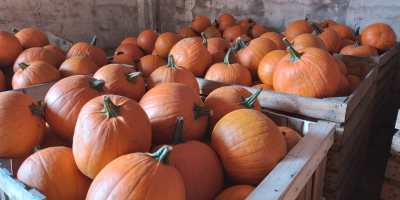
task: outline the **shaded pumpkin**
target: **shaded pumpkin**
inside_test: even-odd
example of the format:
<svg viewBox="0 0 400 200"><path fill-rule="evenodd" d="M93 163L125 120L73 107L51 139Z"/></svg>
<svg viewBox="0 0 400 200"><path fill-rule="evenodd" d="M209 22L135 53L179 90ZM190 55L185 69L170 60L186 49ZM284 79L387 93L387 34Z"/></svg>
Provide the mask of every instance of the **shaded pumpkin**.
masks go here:
<svg viewBox="0 0 400 200"><path fill-rule="evenodd" d="M162 84L167 83L182 83L187 85L191 87L198 93L199 93L199 85L196 78L191 71L183 67L177 66L172 55L169 55L168 62L168 64L162 66L156 69L149 77L147 81L147 90L150 90L155 87Z"/></svg>
<svg viewBox="0 0 400 200"><path fill-rule="evenodd" d="M286 55L288 54L287 51L283 50L275 50L270 52L266 55L263 58L260 62L258 69L258 76L260 81L264 84L268 85L272 87L273 85L273 77L275 69L280 60Z"/></svg>
<svg viewBox="0 0 400 200"><path fill-rule="evenodd" d="M17 37L16 37L12 34L6 31L0 30L0 69L4 69L12 67L15 61L19 55L23 50L22 46L20 42Z"/></svg>
<svg viewBox="0 0 400 200"><path fill-rule="evenodd" d="M24 63L19 63L20 69L14 75L12 81L12 85L13 89L25 88L26 87L43 84L43 83L47 83L60 80L61 78L59 71L50 64L46 62L42 61L33 61L28 64Z"/></svg>
<svg viewBox="0 0 400 200"><path fill-rule="evenodd" d="M225 14L222 14L218 17L216 26L220 31L222 34L228 28L236 25L236 20L234 16L228 13L223 13Z"/></svg>
<svg viewBox="0 0 400 200"><path fill-rule="evenodd" d="M131 44L138 45L137 40L137 38L135 37L128 37L124 39L121 43L121 45L124 44Z"/></svg>
<svg viewBox="0 0 400 200"><path fill-rule="evenodd" d="M62 78L63 78L76 75L85 75L94 74L99 68L96 63L87 57L81 56L74 56L64 61L61 66L59 70L60 73Z"/></svg>
<svg viewBox="0 0 400 200"><path fill-rule="evenodd" d="M310 25L308 21L304 20L298 20L293 22L286 28L285 32L285 36L288 41L292 43L292 40L297 36L303 34L308 34L312 33L313 29Z"/></svg>
<svg viewBox="0 0 400 200"><path fill-rule="evenodd" d="M250 38L254 39L259 37L268 31L264 28L265 27L258 25L254 25L256 26L249 26L248 34L250 37Z"/></svg>
<svg viewBox="0 0 400 200"><path fill-rule="evenodd" d="M283 42L283 38L284 38L281 34L274 32L268 32L263 34L259 37L264 38L266 38L271 40L277 45L279 50L285 50L286 52L287 47Z"/></svg>
<svg viewBox="0 0 400 200"><path fill-rule="evenodd" d="M343 61L336 57L334 57L335 60L341 74L343 74L346 78L347 76L347 68Z"/></svg>
<svg viewBox="0 0 400 200"><path fill-rule="evenodd" d="M362 80L358 77L354 75L348 75L347 77L350 87L350 93L353 93L358 87L362 82Z"/></svg>
<svg viewBox="0 0 400 200"><path fill-rule="evenodd" d="M245 27L239 25L235 25L235 26L228 27L224 32L223 35L225 39L229 42L234 42L236 38L245 34L247 34L247 29L246 31Z"/></svg>
<svg viewBox="0 0 400 200"><path fill-rule="evenodd" d="M45 148L54 147L58 147L62 146L70 148L72 148L72 142L67 140L66 140L60 136L46 123L46 129L45 134L43 140L40 145L40 148L45 149Z"/></svg>
<svg viewBox="0 0 400 200"><path fill-rule="evenodd" d="M237 185L230 187L225 190L221 193L219 194L215 200L244 200L254 191L255 187L248 185Z"/></svg>
<svg viewBox="0 0 400 200"><path fill-rule="evenodd" d="M207 39L214 38L222 38L222 34L221 33L217 28L213 27L210 27L206 28L203 32L204 34Z"/></svg>
<svg viewBox="0 0 400 200"><path fill-rule="evenodd" d="M183 36L179 34L175 34L177 38L178 36L179 40L181 40L185 38L184 36L183 38Z"/></svg>
<svg viewBox="0 0 400 200"><path fill-rule="evenodd" d="M346 39L342 39L341 42L341 49L342 49L347 46L350 45L355 45L355 42L352 40Z"/></svg>
<svg viewBox="0 0 400 200"><path fill-rule="evenodd" d="M87 57L97 64L97 66L101 68L102 67L108 64L108 61L107 56L104 51L99 48L96 46L97 38L98 37L94 36L90 44L82 42L75 44L68 52L66 56L66 59L68 59L75 56L83 56Z"/></svg>
<svg viewBox="0 0 400 200"><path fill-rule="evenodd" d="M246 42L246 44L252 40L251 38L244 34L243 35L236 38L234 42L238 43L238 39L241 38L242 39L245 44Z"/></svg>
<svg viewBox="0 0 400 200"><path fill-rule="evenodd" d="M117 52L114 54L113 61L113 62L122 64L126 64L129 65L134 66L136 65L135 61L131 57L127 55L122 52Z"/></svg>
<svg viewBox="0 0 400 200"><path fill-rule="evenodd" d="M368 26L364 29L361 37L361 41L363 45L369 45L377 49L379 51L378 52L382 53L389 50L396 44L397 40L397 36L392 27L384 23L375 23Z"/></svg>
<svg viewBox="0 0 400 200"><path fill-rule="evenodd" d="M0 92L4 92L3 91L7 90L6 78L5 77L2 71L0 69Z"/></svg>
<svg viewBox="0 0 400 200"><path fill-rule="evenodd" d="M19 63L29 63L33 61L44 61L50 64L56 68L57 69L59 69L63 61L62 62L60 58L57 54L50 50L39 47L34 47L36 48L31 48L26 50L21 53L15 61L13 68L15 74L19 69L20 71Z"/></svg>
<svg viewBox="0 0 400 200"><path fill-rule="evenodd" d="M3 79L5 81L5 85L6 90L12 90L12 80L14 73L13 68L10 68L6 69L0 70L4 76ZM1 87L2 89L4 86L4 85Z"/></svg>
<svg viewBox="0 0 400 200"><path fill-rule="evenodd" d="M57 54L60 58L62 62L65 60L65 54L63 50L59 47L54 45L46 45L48 46L44 46L43 48L48 49L52 51Z"/></svg>
<svg viewBox="0 0 400 200"><path fill-rule="evenodd" d="M324 29L325 28L329 28L335 25L339 25L338 24L336 21L332 20L324 20L320 22L319 25L320 27Z"/></svg>
<svg viewBox="0 0 400 200"><path fill-rule="evenodd" d="M211 26L211 20L206 16L202 15L198 15L192 20L191 24L191 28L198 34L199 34L205 30L207 28Z"/></svg>
<svg viewBox="0 0 400 200"><path fill-rule="evenodd" d="M156 31L149 29L140 33L137 39L138 46L142 49L148 54L151 54L152 52L155 48L155 44L158 37L158 35Z"/></svg>
<svg viewBox="0 0 400 200"><path fill-rule="evenodd" d="M159 56L156 51L155 48L152 53L152 55L154 55Z"/></svg>
<svg viewBox="0 0 400 200"><path fill-rule="evenodd" d="M23 49L28 49L34 47L43 47L47 45L49 45L49 41L47 37L40 31L36 29L32 28L25 28L20 31L13 29L14 34L15 32L15 37L17 37L22 45Z"/></svg>
<svg viewBox="0 0 400 200"><path fill-rule="evenodd" d="M158 55L163 58L168 60L168 56L173 46L181 40L180 38L176 36L176 34L168 32L166 33L164 33L159 36L155 44L155 49Z"/></svg>
<svg viewBox="0 0 400 200"><path fill-rule="evenodd" d="M340 35L342 39L347 39L354 40L354 34L353 30L349 27L343 24L339 24L335 25L329 27L334 30Z"/></svg>
<svg viewBox="0 0 400 200"><path fill-rule="evenodd" d="M306 48L313 47L321 49L326 50L326 47L324 41L318 37L314 35L310 34L303 34L297 36L292 40L291 44L296 51L302 50L302 49Z"/></svg>
<svg viewBox="0 0 400 200"><path fill-rule="evenodd" d="M324 30L319 29L316 25L312 24L310 25L314 28L314 32L312 34L316 35L318 37L324 42L326 49L328 52L331 51L334 53L338 53L340 51L341 47L341 38L339 34L334 30L329 28L325 28Z"/></svg>
<svg viewBox="0 0 400 200"><path fill-rule="evenodd" d="M225 39L219 38L209 38L211 39L207 39L207 48L212 58L212 64L223 62L226 54L229 48L231 48L231 44L227 41Z"/></svg>
<svg viewBox="0 0 400 200"><path fill-rule="evenodd" d="M180 35L184 38L191 37L197 36L196 35L196 34L193 29L186 27L182 28L178 33Z"/></svg>
<svg viewBox="0 0 400 200"><path fill-rule="evenodd" d="M254 88L262 88L264 90L274 91L273 86L265 84L259 84L251 86Z"/></svg>
<svg viewBox="0 0 400 200"><path fill-rule="evenodd" d="M142 72L142 77L145 78L149 78L152 73L158 68L167 64L167 61L164 59L158 56L152 55L149 55L142 57L137 64L137 70L141 72Z"/></svg>
<svg viewBox="0 0 400 200"><path fill-rule="evenodd" d="M290 128L282 126L279 127L279 129L282 133L284 137L286 145L287 153L289 153L296 145L302 138L299 133Z"/></svg>
<svg viewBox="0 0 400 200"><path fill-rule="evenodd" d="M132 44L123 44L119 46L118 46L114 53L115 55L118 52L123 52L123 54L130 56L133 60L137 60L143 57L143 53L141 49L136 45Z"/></svg>
<svg viewBox="0 0 400 200"><path fill-rule="evenodd" d="M240 25L244 27L254 26L258 24L254 21L255 20L249 18L245 18L238 22L238 25Z"/></svg>
<svg viewBox="0 0 400 200"><path fill-rule="evenodd" d="M361 56L378 56L378 52L374 47L367 45L360 45L357 40L356 45L349 45L343 48L339 53L340 54L346 55Z"/></svg>
<svg viewBox="0 0 400 200"><path fill-rule="evenodd" d="M346 77L342 74L340 74L340 82L339 87L337 91L334 96L336 97L340 97L349 96L351 94L350 89L350 85Z"/></svg>
<svg viewBox="0 0 400 200"><path fill-rule="evenodd" d="M259 80L257 80L252 82L252 87L254 85L261 84L263 83Z"/></svg>

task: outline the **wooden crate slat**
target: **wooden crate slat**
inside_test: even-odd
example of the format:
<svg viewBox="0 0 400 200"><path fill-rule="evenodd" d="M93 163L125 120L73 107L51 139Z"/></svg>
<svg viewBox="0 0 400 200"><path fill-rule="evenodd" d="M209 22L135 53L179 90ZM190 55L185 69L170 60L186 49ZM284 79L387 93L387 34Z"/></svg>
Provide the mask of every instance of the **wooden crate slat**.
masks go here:
<svg viewBox="0 0 400 200"><path fill-rule="evenodd" d="M325 156L321 163L318 167L314 174L313 191L313 200L318 200L322 198L323 194L324 181L325 177L325 172L326 166L327 156Z"/></svg>
<svg viewBox="0 0 400 200"><path fill-rule="evenodd" d="M400 162L395 160L395 156L392 156L388 161L386 169L385 174L386 177L396 181L400 181Z"/></svg>
<svg viewBox="0 0 400 200"><path fill-rule="evenodd" d="M395 56L393 56L388 62L381 67L379 69L378 77L377 79L378 81L382 79L393 67L394 65L395 67L398 58Z"/></svg>
<svg viewBox="0 0 400 200"><path fill-rule="evenodd" d="M0 169L0 187L7 195L10 199L25 200L42 200L46 198L38 192L31 192L27 190L26 189L24 185L15 179L13 179L7 169L1 168Z"/></svg>
<svg viewBox="0 0 400 200"><path fill-rule="evenodd" d="M381 198L384 200L395 200L400 199L400 187L396 185L390 183L389 180L385 180L383 184L383 185L380 197Z"/></svg>

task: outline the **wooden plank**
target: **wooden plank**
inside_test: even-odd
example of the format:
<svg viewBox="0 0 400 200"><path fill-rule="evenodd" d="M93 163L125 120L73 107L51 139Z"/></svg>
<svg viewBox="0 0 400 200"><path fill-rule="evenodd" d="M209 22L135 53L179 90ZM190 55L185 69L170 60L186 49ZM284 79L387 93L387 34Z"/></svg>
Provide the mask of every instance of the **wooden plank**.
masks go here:
<svg viewBox="0 0 400 200"><path fill-rule="evenodd" d="M46 83L29 87L18 89L12 91L21 92L27 94L32 97L35 101L40 102L44 100L44 98L49 90L57 81L54 82Z"/></svg>
<svg viewBox="0 0 400 200"><path fill-rule="evenodd" d="M9 171L3 168L0 168L0 187L7 195L10 199L25 200L41 200L46 199L45 196L41 195L40 193L36 191L34 192L28 191L24 185L15 179L14 179L9 175L11 175Z"/></svg>
<svg viewBox="0 0 400 200"><path fill-rule="evenodd" d="M297 198L295 199L298 200L312 200L312 194L311 196L313 185L313 178L312 176L308 182L307 182L305 186L301 191Z"/></svg>
<svg viewBox="0 0 400 200"><path fill-rule="evenodd" d="M313 195L312 199L315 200L317 200L322 199L323 193L324 182L325 176L325 171L327 159L327 156L325 156L323 160L322 160L315 173L314 172L314 176L313 181L314 179L313 188Z"/></svg>
<svg viewBox="0 0 400 200"><path fill-rule="evenodd" d="M396 122L395 127L396 129L400 129L400 111L399 109Z"/></svg>
<svg viewBox="0 0 400 200"><path fill-rule="evenodd" d="M334 124L327 122L319 121L316 125L311 126L309 131L303 138L294 148L257 187L250 195L247 199L249 200L258 199L295 199L299 194L301 190L309 180L316 169L325 156L328 149L332 146L333 140Z"/></svg>
<svg viewBox="0 0 400 200"><path fill-rule="evenodd" d="M385 180L383 184L382 190L381 193L380 198L384 200L396 200L400 198L400 187L396 185L390 183L389 180Z"/></svg>
<svg viewBox="0 0 400 200"><path fill-rule="evenodd" d="M400 181L400 162L395 160L395 156L392 156L388 161L388 162L385 173L385 177L389 178L393 180Z"/></svg>
<svg viewBox="0 0 400 200"><path fill-rule="evenodd" d="M394 155L395 156L399 157L400 155L400 131L397 131L393 136L392 141L390 153Z"/></svg>
<svg viewBox="0 0 400 200"><path fill-rule="evenodd" d="M395 56L391 58L386 64L379 68L379 71L377 80L381 80L393 67L394 66L396 65L397 61L398 58Z"/></svg>
<svg viewBox="0 0 400 200"><path fill-rule="evenodd" d="M389 183L390 181L390 183L395 185L400 186L400 181L395 181L397 180L390 179Z"/></svg>
<svg viewBox="0 0 400 200"><path fill-rule="evenodd" d="M391 49L380 56L379 61L378 67L380 67L387 63L392 57L396 56L396 55L399 51L400 47L400 43L395 43L397 44L393 47Z"/></svg>

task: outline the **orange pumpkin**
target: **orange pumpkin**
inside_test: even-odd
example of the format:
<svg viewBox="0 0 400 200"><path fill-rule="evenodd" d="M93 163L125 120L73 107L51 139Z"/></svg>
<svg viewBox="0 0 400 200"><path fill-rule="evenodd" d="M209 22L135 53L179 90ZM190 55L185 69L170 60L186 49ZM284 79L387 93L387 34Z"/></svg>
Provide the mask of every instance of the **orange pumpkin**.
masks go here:
<svg viewBox="0 0 400 200"><path fill-rule="evenodd" d="M259 84L251 86L254 88L262 88L264 90L274 91L273 86L265 84Z"/></svg>
<svg viewBox="0 0 400 200"><path fill-rule="evenodd" d="M151 54L152 52L155 48L155 44L158 37L158 35L156 31L149 29L140 33L137 40L138 46L142 49L148 54Z"/></svg>
<svg viewBox="0 0 400 200"><path fill-rule="evenodd" d="M251 38L244 34L243 35L236 38L235 41L237 43L238 43L238 39L240 38L244 41L243 42L247 44L247 43L251 41Z"/></svg>
<svg viewBox="0 0 400 200"><path fill-rule="evenodd" d="M258 25L254 25L256 26L249 26L249 28L248 35L253 39L260 37L262 35L268 31L264 28L265 27Z"/></svg>
<svg viewBox="0 0 400 200"><path fill-rule="evenodd" d="M237 184L243 184L258 185L275 167L286 154L286 146L284 138L279 129L272 120L259 111L250 109L240 109L227 114L218 122L213 130L211 141L213 147L220 157L222 162L223 167L227 175Z"/></svg>
<svg viewBox="0 0 400 200"><path fill-rule="evenodd" d="M382 53L389 50L396 44L397 40L397 36L392 27L384 23L375 23L368 26L364 29L361 37L361 41L363 45L369 45L377 49L379 51L378 52Z"/></svg>
<svg viewBox="0 0 400 200"><path fill-rule="evenodd" d="M288 54L287 51L283 50L276 50L272 51L266 55L264 57L260 62L258 69L258 74L259 80L263 83L272 87L273 85L273 77L275 69L280 60L286 55Z"/></svg>
<svg viewBox="0 0 400 200"><path fill-rule="evenodd" d="M358 56L378 56L378 52L374 47L367 45L360 45L357 40L356 45L349 45L343 48L339 53L340 54Z"/></svg>
<svg viewBox="0 0 400 200"><path fill-rule="evenodd" d="M213 27L210 27L206 28L203 32L204 34L207 39L214 38L222 38L222 34L221 33L217 28Z"/></svg>
<svg viewBox="0 0 400 200"><path fill-rule="evenodd" d="M43 139L45 131L45 122L43 118L43 112L46 107L46 103L39 104L28 95L19 92L9 91L0 93L0 146L0 158L6 159L19 158L26 156L32 152L35 146L39 145Z"/></svg>
<svg viewBox="0 0 400 200"><path fill-rule="evenodd" d="M143 57L143 53L141 49L136 45L132 44L123 44L119 46L118 46L114 54L116 54L118 52L123 52L123 54L130 56L133 60L137 60Z"/></svg>
<svg viewBox="0 0 400 200"><path fill-rule="evenodd" d="M57 54L50 50L39 47L34 47L36 48L31 48L26 50L21 53L15 61L13 68L14 73L20 70L19 63L29 63L33 61L44 61L50 64L56 68L57 69L59 69L62 63L61 59L60 58Z"/></svg>
<svg viewBox="0 0 400 200"><path fill-rule="evenodd" d="M206 16L202 15L198 15L192 20L191 27L192 29L198 34L202 32L207 28L211 26L211 20Z"/></svg>
<svg viewBox="0 0 400 200"><path fill-rule="evenodd" d="M167 61L164 59L158 56L152 55L148 55L141 58L137 65L137 70L141 72L142 72L142 77L145 78L149 78L152 73L158 68L167 64Z"/></svg>
<svg viewBox="0 0 400 200"><path fill-rule="evenodd" d="M59 70L60 73L62 78L63 78L76 75L86 75L93 74L100 68L96 65L97 64L87 57L81 56L74 56L64 61L61 66Z"/></svg>
<svg viewBox="0 0 400 200"><path fill-rule="evenodd" d="M296 145L302 138L299 133L290 128L282 126L278 127L280 131L281 131L284 136L284 137L286 144L287 153L289 153Z"/></svg>
<svg viewBox="0 0 400 200"><path fill-rule="evenodd" d="M325 28L324 30L319 29L316 25L312 24L311 25L315 31L311 34L313 34L320 38L324 43L327 51L332 51L333 53L337 53L340 51L341 47L341 38L339 34L334 30L329 28Z"/></svg>
<svg viewBox="0 0 400 200"><path fill-rule="evenodd" d="M25 88L26 87L42 84L60 80L61 78L59 71L50 64L46 62L42 61L34 61L27 64L23 63L19 63L20 69L20 70L15 73L12 80L12 85L13 89Z"/></svg>
<svg viewBox="0 0 400 200"><path fill-rule="evenodd" d="M341 42L341 49L342 49L347 46L350 45L355 45L355 42L352 40L346 39L342 39Z"/></svg>
<svg viewBox="0 0 400 200"><path fill-rule="evenodd" d="M52 51L57 54L60 58L62 62L65 60L65 54L63 50L59 47L54 45L46 45L48 46L44 46L43 48L48 49Z"/></svg>
<svg viewBox="0 0 400 200"><path fill-rule="evenodd" d="M348 75L347 77L350 87L350 93L353 93L358 87L362 82L362 80L358 77L354 75Z"/></svg>
<svg viewBox="0 0 400 200"><path fill-rule="evenodd" d="M49 43L48 38L40 31L36 29L30 28L26 28L20 31L13 29L13 32L16 33L15 35L19 40L22 45L23 49L28 49L34 47L43 47L50 44Z"/></svg>
<svg viewBox="0 0 400 200"><path fill-rule="evenodd" d="M291 44L296 51L303 50L301 49L312 47L319 48L325 50L326 50L326 47L323 40L316 36L311 34L304 34L296 36L292 41Z"/></svg>
<svg viewBox="0 0 400 200"><path fill-rule="evenodd" d="M207 48L212 58L212 64L219 63L223 62L226 54L229 48L231 48L231 46L229 42L224 39L220 38L209 38L211 39L207 39Z"/></svg>
<svg viewBox="0 0 400 200"><path fill-rule="evenodd" d="M329 28L335 25L338 25L338 23L332 20L324 20L320 22L319 26L323 28Z"/></svg>
<svg viewBox="0 0 400 200"><path fill-rule="evenodd" d="M334 57L335 60L341 74L343 74L346 78L347 76L347 68L343 61L336 57Z"/></svg>
<svg viewBox="0 0 400 200"><path fill-rule="evenodd" d="M41 142L40 147L41 148L43 149L51 147L57 147L62 146L70 148L72 148L72 142L66 140L60 136L46 123L46 130L43 141Z"/></svg>
<svg viewBox="0 0 400 200"><path fill-rule="evenodd" d="M196 34L193 29L186 27L182 28L178 33L180 35L184 38L191 37L195 37L196 35Z"/></svg>
<svg viewBox="0 0 400 200"><path fill-rule="evenodd" d="M66 59L68 59L75 56L83 56L87 57L96 63L99 68L103 67L103 66L108 64L108 61L107 56L104 51L99 48L95 46L97 41L97 37L95 36L94 36L90 44L82 42L75 44L68 52L66 56Z"/></svg>
<svg viewBox="0 0 400 200"><path fill-rule="evenodd" d="M159 56L156 51L155 48L152 53L152 55L154 55Z"/></svg>
<svg viewBox="0 0 400 200"><path fill-rule="evenodd" d="M342 39L347 39L354 40L354 34L353 30L349 27L343 24L339 24L335 25L329 27L334 30L340 35Z"/></svg>
<svg viewBox="0 0 400 200"><path fill-rule="evenodd" d="M109 93L109 89L105 86L105 82L101 80L96 80L95 78L83 75L70 76L59 81L50 88L45 97L44 102L48 104L44 114L47 122L56 132L58 134L67 140L72 141L77 118L81 109L87 102L96 97L105 94Z"/></svg>
<svg viewBox="0 0 400 200"><path fill-rule="evenodd" d="M224 32L223 35L228 42L234 42L236 38L245 34L247 34L247 29L246 31L245 27L238 25L234 26L232 26L227 28Z"/></svg>
<svg viewBox="0 0 400 200"><path fill-rule="evenodd" d="M303 34L308 34L312 33L313 29L310 25L308 21L304 20L298 20L293 22L286 28L285 32L285 36L288 41L292 43L292 40L297 36Z"/></svg>
<svg viewBox="0 0 400 200"><path fill-rule="evenodd" d="M128 37L124 39L121 43L121 45L124 44L131 44L138 45L137 40L137 38L135 37Z"/></svg>
<svg viewBox="0 0 400 200"><path fill-rule="evenodd" d="M236 20L234 16L228 13L223 13L225 14L222 14L218 17L217 22L218 29L219 29L221 33L224 33L225 30L230 27L236 25Z"/></svg>
<svg viewBox="0 0 400 200"><path fill-rule="evenodd" d="M122 52L117 52L114 54L113 61L113 62L123 64L132 65L130 66L135 66L136 63L135 62L130 56L126 55Z"/></svg>
<svg viewBox="0 0 400 200"><path fill-rule="evenodd" d="M172 200L182 200L186 199L185 186L183 179L179 172L176 168L169 164L169 159L172 149L170 146L163 146L160 150L153 154L147 153L133 153L122 156L116 159L105 167L98 175L90 187L86 200L126 199L155 200L153 199Z"/></svg>
<svg viewBox="0 0 400 200"><path fill-rule="evenodd" d="M238 22L238 25L240 25L244 27L254 26L258 24L254 21L255 20L249 18L245 18Z"/></svg>
<svg viewBox="0 0 400 200"><path fill-rule="evenodd" d="M162 84L167 83L182 83L187 85L191 87L198 93L199 93L199 86L197 81L196 78L191 71L185 68L177 66L172 55L169 55L168 62L168 64L156 69L150 76L147 81L147 90L150 90L155 87Z"/></svg>
<svg viewBox="0 0 400 200"><path fill-rule="evenodd" d="M155 44L155 49L158 55L163 58L166 59L167 59L170 52L173 46L181 40L179 37L177 37L174 33L166 32L168 33L164 33L159 36Z"/></svg>
<svg viewBox="0 0 400 200"><path fill-rule="evenodd" d="M82 174L76 166L71 149L66 147L52 147L50 148L44 149L37 152L25 160L18 171L17 179L29 187L34 188L47 197L45 199L67 199L84 200L91 184L92 180Z"/></svg>
<svg viewBox="0 0 400 200"><path fill-rule="evenodd" d="M281 34L274 32L268 32L263 34L259 37L264 38L266 38L271 40L277 45L279 50L285 50L286 52L287 47L283 42L283 38L284 38Z"/></svg>
<svg viewBox="0 0 400 200"><path fill-rule="evenodd" d="M0 92L2 92L6 90L7 88L6 79L2 71L0 69Z"/></svg>
<svg viewBox="0 0 400 200"><path fill-rule="evenodd" d="M235 185L223 191L223 192L219 194L215 200L244 200L254 191L255 187L248 185Z"/></svg>
<svg viewBox="0 0 400 200"><path fill-rule="evenodd" d="M340 74L340 82L339 87L337 91L334 96L337 97L349 96L351 94L350 89L350 85L346 77L342 74Z"/></svg>
<svg viewBox="0 0 400 200"><path fill-rule="evenodd" d="M19 54L23 51L22 46L19 40L12 34L6 31L4 31L0 30L0 69L5 69L13 66L14 62L17 58Z"/></svg>

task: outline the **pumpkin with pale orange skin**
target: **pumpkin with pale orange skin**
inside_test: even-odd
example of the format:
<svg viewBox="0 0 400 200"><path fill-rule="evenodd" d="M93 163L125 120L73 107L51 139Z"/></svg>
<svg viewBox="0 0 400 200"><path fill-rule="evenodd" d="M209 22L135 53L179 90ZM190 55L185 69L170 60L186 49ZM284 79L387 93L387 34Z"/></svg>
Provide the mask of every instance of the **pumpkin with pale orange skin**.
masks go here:
<svg viewBox="0 0 400 200"><path fill-rule="evenodd" d="M20 42L17 37L10 33L9 32L0 30L0 69L5 69L13 66L14 62L23 50L22 46Z"/></svg>
<svg viewBox="0 0 400 200"><path fill-rule="evenodd" d="M27 49L35 47L43 47L47 45L49 45L49 41L47 37L40 31L36 29L32 28L26 28L20 31L13 29L13 31L15 34L16 32L15 37L17 37L22 45L23 49Z"/></svg>
<svg viewBox="0 0 400 200"><path fill-rule="evenodd" d="M377 49L379 51L378 52L382 53L389 50L396 44L397 40L397 36L393 29L388 25L384 23L376 23L368 26L364 29L362 34L361 37L361 41L363 45L369 45Z"/></svg>
<svg viewBox="0 0 400 200"><path fill-rule="evenodd" d="M266 38L271 40L277 45L279 50L285 50L286 52L287 47L283 42L283 38L284 38L281 34L274 32L268 32L263 34L259 37L264 38Z"/></svg>
<svg viewBox="0 0 400 200"><path fill-rule="evenodd" d="M308 21L304 20L298 20L293 22L286 28L285 32L285 36L288 41L292 43L292 40L297 36L303 34L308 34L312 33L313 30Z"/></svg>
<svg viewBox="0 0 400 200"><path fill-rule="evenodd" d="M18 89L50 82L57 81L61 79L61 76L59 72L55 67L48 63L43 61L33 61L28 64L24 63L19 63L19 65L21 69L16 72L13 77L12 81L12 85L13 89Z"/></svg>
<svg viewBox="0 0 400 200"><path fill-rule="evenodd" d="M324 41L318 37L314 35L310 34L303 34L297 36L292 40L291 45L297 51L299 51L305 48L313 47L318 48L325 50L326 50L326 47Z"/></svg>
<svg viewBox="0 0 400 200"><path fill-rule="evenodd" d="M137 40L137 38L135 37L128 37L124 39L121 43L121 46L123 44L127 44L128 43L138 45Z"/></svg>
<svg viewBox="0 0 400 200"><path fill-rule="evenodd" d="M244 200L254 191L255 187L248 185L235 185L237 186L233 186L225 190L221 193L218 196L215 200Z"/></svg>
<svg viewBox="0 0 400 200"><path fill-rule="evenodd" d="M165 59L169 59L168 58L169 53L174 45L182 39L177 36L177 35L173 33L167 32L168 33L164 33L159 36L155 44L155 49L158 55L163 58Z"/></svg>
<svg viewBox="0 0 400 200"><path fill-rule="evenodd" d="M27 49L20 54L15 61L13 68L14 73L20 70L19 63L29 63L33 61L44 61L50 64L56 68L57 69L59 69L62 63L62 61L58 55L52 51L51 50L39 47L33 47L35 48L31 48Z"/></svg>
<svg viewBox="0 0 400 200"><path fill-rule="evenodd" d="M290 128L282 126L281 126L277 128L279 128L279 129L282 133L284 137L286 144L287 152L290 152L302 138L299 133Z"/></svg>
<svg viewBox="0 0 400 200"><path fill-rule="evenodd" d="M74 56L64 61L61 66L59 70L60 73L63 78L76 75L85 75L94 74L99 68L96 63L87 57L81 56Z"/></svg>
<svg viewBox="0 0 400 200"><path fill-rule="evenodd" d="M157 69L167 64L167 61L159 56L153 55L147 55L143 57L142 57L137 64L137 70L141 72L142 72L142 77L145 78L149 78L152 73Z"/></svg>
<svg viewBox="0 0 400 200"><path fill-rule="evenodd" d="M97 66L101 68L102 67L108 64L108 61L107 56L103 50L96 46L97 38L98 37L94 36L90 44L82 42L75 44L68 52L65 58L68 59L75 56L83 56L87 57L97 64Z"/></svg>
<svg viewBox="0 0 400 200"><path fill-rule="evenodd" d="M117 52L114 54L113 61L113 62L118 63L125 64L133 66L135 66L135 62L134 61L131 57L127 55L122 52Z"/></svg>
<svg viewBox="0 0 400 200"><path fill-rule="evenodd" d="M341 39L347 39L354 40L354 34L353 30L349 27L343 24L339 24L331 26L328 27L336 31L341 37Z"/></svg>
<svg viewBox="0 0 400 200"><path fill-rule="evenodd" d="M349 45L345 47L341 50L339 54L349 55L358 56L378 56L378 52L374 47L367 45L360 45L357 40L356 45Z"/></svg>
<svg viewBox="0 0 400 200"><path fill-rule="evenodd" d="M312 24L310 25L314 28L314 32L311 34L313 34L320 38L324 43L327 51L330 51L334 53L338 53L340 51L341 47L341 38L339 34L334 30L329 28L325 28L324 30L319 29L316 25Z"/></svg>
<svg viewBox="0 0 400 200"><path fill-rule="evenodd" d="M261 61L258 68L258 76L261 82L272 87L273 85L273 75L276 67L279 62L284 56L288 54L287 51L283 50L274 50L276 51L272 51L266 55L264 57Z"/></svg>

